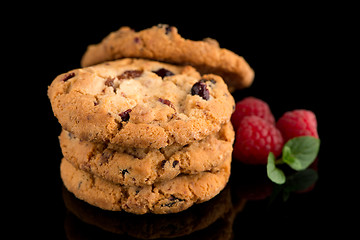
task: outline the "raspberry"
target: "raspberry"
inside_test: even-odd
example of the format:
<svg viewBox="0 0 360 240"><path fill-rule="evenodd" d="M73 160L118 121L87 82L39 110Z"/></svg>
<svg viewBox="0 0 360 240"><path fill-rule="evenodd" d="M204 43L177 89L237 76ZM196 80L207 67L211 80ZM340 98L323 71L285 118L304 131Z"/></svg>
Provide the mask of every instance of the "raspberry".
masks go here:
<svg viewBox="0 0 360 240"><path fill-rule="evenodd" d="M300 110L295 110L287 112L277 121L276 126L280 131L283 137L285 142L292 138L300 136L311 136L319 138L317 131L317 122L315 114L309 110L305 110L299 109Z"/></svg>
<svg viewBox="0 0 360 240"><path fill-rule="evenodd" d="M276 158L281 154L283 145L283 139L281 134L279 130L274 125L263 119L257 116L246 116L242 120L236 133L236 138L233 155L235 158L241 162L249 164L267 164L267 158L269 153L272 151Z"/></svg>
<svg viewBox="0 0 360 240"><path fill-rule="evenodd" d="M234 127L235 131L237 130L239 126L242 119L246 116L250 116L254 115L264 119L270 123L275 125L275 120L273 115L271 112L269 107L267 103L261 100L254 97L247 97L237 103L235 109L234 113L232 114L231 121Z"/></svg>

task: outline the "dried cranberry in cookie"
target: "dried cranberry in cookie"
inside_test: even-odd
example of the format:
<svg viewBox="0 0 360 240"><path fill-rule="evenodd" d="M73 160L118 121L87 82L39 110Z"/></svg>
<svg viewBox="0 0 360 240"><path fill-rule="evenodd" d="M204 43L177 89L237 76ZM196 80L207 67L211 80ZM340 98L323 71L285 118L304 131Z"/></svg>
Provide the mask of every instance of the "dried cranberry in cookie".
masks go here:
<svg viewBox="0 0 360 240"><path fill-rule="evenodd" d="M164 68L161 68L155 71L152 71L155 73L159 76L163 78L167 76L172 76L175 74L170 71Z"/></svg>
<svg viewBox="0 0 360 240"><path fill-rule="evenodd" d="M125 71L125 72L118 76L117 77L119 80L126 79L136 78L141 76L143 72L142 70L129 70Z"/></svg>
<svg viewBox="0 0 360 240"><path fill-rule="evenodd" d="M122 121L129 121L130 118L129 114L132 110L133 109L129 109L119 114L120 118L121 116Z"/></svg>
<svg viewBox="0 0 360 240"><path fill-rule="evenodd" d="M70 79L74 77L75 75L75 73L73 72L66 74L65 75L62 80L63 81L65 82Z"/></svg>
<svg viewBox="0 0 360 240"><path fill-rule="evenodd" d="M170 100L166 99L159 98L158 100L160 100L158 101L174 109L175 110L176 110L174 106L171 102Z"/></svg>
<svg viewBox="0 0 360 240"><path fill-rule="evenodd" d="M205 81L200 80L192 86L191 90L191 94L194 95L198 95L204 99L207 100L209 99L209 91L206 86Z"/></svg>

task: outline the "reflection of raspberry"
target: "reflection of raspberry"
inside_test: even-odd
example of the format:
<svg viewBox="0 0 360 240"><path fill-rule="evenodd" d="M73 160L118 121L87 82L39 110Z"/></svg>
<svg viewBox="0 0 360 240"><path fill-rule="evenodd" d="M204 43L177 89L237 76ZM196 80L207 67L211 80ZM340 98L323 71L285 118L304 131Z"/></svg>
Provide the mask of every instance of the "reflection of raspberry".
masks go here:
<svg viewBox="0 0 360 240"><path fill-rule="evenodd" d="M283 139L279 130L274 125L259 117L255 116L248 116L243 118L236 133L236 138L233 155L236 159L244 163L251 164L266 164L269 152L273 152L276 158L281 154L283 143Z"/></svg>
<svg viewBox="0 0 360 240"><path fill-rule="evenodd" d="M282 134L285 142L292 138L300 136L311 136L319 138L317 131L317 122L315 114L313 112L306 110L294 110L285 113L277 122L276 125Z"/></svg>
<svg viewBox="0 0 360 240"><path fill-rule="evenodd" d="M235 130L237 130L239 126L242 119L246 116L250 116L254 115L264 119L269 122L273 124L275 124L275 120L273 115L270 110L268 104L261 100L254 97L247 97L240 101L236 104L235 112L233 114L231 118L231 121L233 125Z"/></svg>

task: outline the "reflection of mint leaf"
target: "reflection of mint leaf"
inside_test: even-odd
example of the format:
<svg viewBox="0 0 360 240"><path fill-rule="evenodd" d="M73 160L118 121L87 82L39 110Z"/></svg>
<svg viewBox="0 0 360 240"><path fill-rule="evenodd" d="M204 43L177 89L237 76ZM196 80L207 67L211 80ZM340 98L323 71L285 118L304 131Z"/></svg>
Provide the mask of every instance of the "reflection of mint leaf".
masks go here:
<svg viewBox="0 0 360 240"><path fill-rule="evenodd" d="M275 160L276 160L274 155L271 151L268 156L267 170L267 174L270 180L278 184L282 184L285 183L286 178L283 171L275 166Z"/></svg>
<svg viewBox="0 0 360 240"><path fill-rule="evenodd" d="M287 163L290 167L297 171L306 169L315 159L318 153L320 144L320 140L316 138L309 136L303 136L299 137L296 137L290 140L284 145L283 150L283 154L282 158L283 162Z"/></svg>
<svg viewBox="0 0 360 240"><path fill-rule="evenodd" d="M291 175L286 177L286 183L281 185L275 184L269 200L269 205L273 203L278 196L282 196L282 201L287 201L291 194L291 193L301 191L307 190L309 188L313 185L314 185L318 178L318 176L317 172L313 169L304 169L306 170L298 171Z"/></svg>
<svg viewBox="0 0 360 240"><path fill-rule="evenodd" d="M289 191L302 191L307 189L311 186L316 182L318 178L318 174L317 173L314 169L304 169L306 170L299 171L292 175L287 177L287 186L286 186Z"/></svg>

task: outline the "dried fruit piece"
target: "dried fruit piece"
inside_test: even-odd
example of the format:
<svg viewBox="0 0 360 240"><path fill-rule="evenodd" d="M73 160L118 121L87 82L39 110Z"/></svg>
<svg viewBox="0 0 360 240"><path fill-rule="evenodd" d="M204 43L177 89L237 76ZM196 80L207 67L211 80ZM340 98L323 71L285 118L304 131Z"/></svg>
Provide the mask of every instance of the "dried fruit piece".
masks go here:
<svg viewBox="0 0 360 240"><path fill-rule="evenodd" d="M194 95L198 95L204 99L204 100L208 100L210 95L208 90L206 84L205 84L203 79L200 80L192 86L191 90L191 94Z"/></svg>
<svg viewBox="0 0 360 240"><path fill-rule="evenodd" d="M158 101L174 109L175 111L175 107L170 100L166 99L159 98L158 100L160 100Z"/></svg>
<svg viewBox="0 0 360 240"><path fill-rule="evenodd" d="M171 196L167 199L171 202L167 203L165 203L161 204L161 207L171 207L177 203L179 202L186 201L183 199L178 198L173 195L169 195Z"/></svg>
<svg viewBox="0 0 360 240"><path fill-rule="evenodd" d="M63 81L65 82L70 79L74 77L75 75L75 73L73 72L66 74L62 80Z"/></svg>
<svg viewBox="0 0 360 240"><path fill-rule="evenodd" d="M174 74L174 73L164 68L161 68L155 71L153 71L154 73L163 78L167 76L173 76Z"/></svg>
<svg viewBox="0 0 360 240"><path fill-rule="evenodd" d="M105 81L105 85L109 87L114 87L114 82L115 78L112 78L111 77L107 78L107 80Z"/></svg>
<svg viewBox="0 0 360 240"><path fill-rule="evenodd" d="M174 169L179 163L179 161L177 160L175 160L172 165Z"/></svg>
<svg viewBox="0 0 360 240"><path fill-rule="evenodd" d="M163 168L164 168L167 161L168 160L162 160L161 165L160 163L162 169Z"/></svg>
<svg viewBox="0 0 360 240"><path fill-rule="evenodd" d="M135 37L134 40L135 43L140 43L140 38L139 37Z"/></svg>
<svg viewBox="0 0 360 240"><path fill-rule="evenodd" d="M129 171L126 169L120 169L120 172L122 175L124 177L126 173L129 174Z"/></svg>
<svg viewBox="0 0 360 240"><path fill-rule="evenodd" d="M127 70L129 71L125 71L125 72L118 76L117 77L119 80L128 79L139 77L142 75L143 71L144 70Z"/></svg>
<svg viewBox="0 0 360 240"><path fill-rule="evenodd" d="M127 110L119 114L120 118L121 116L122 121L129 121L130 117L129 113L133 110L131 109L127 109Z"/></svg>

